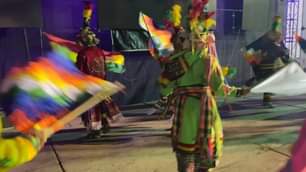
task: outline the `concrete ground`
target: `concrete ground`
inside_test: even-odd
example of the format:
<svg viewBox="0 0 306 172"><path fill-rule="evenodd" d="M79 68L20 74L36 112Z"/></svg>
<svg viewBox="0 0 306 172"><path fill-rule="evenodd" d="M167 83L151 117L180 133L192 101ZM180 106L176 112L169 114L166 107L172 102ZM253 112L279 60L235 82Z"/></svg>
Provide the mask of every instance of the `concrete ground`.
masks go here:
<svg viewBox="0 0 306 172"><path fill-rule="evenodd" d="M122 172L176 172L176 161L170 145L170 124L169 120L159 120L158 115L154 115L152 108L139 107L125 108L124 112L125 118L117 123L113 124L113 128L110 133L104 135L101 139L95 140L89 140L83 139L87 132L82 128L80 120L76 120L64 130L52 137L49 142L45 147L33 161L12 171L15 172ZM306 96L286 98L280 97L275 98L274 102L275 108L271 109L266 109L261 106L260 96L250 96L236 100L227 100L227 104L220 102L220 109L223 119L225 139L224 154L218 167L213 171L218 172L278 172L286 162L290 156L290 147L297 137L298 131L303 121L306 117Z"/></svg>

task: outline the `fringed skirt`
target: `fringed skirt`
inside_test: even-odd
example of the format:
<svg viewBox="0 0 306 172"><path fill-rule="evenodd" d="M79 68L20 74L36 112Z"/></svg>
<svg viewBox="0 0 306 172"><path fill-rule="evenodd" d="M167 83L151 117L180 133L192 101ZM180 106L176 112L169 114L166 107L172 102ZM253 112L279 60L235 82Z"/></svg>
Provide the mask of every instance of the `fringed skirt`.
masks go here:
<svg viewBox="0 0 306 172"><path fill-rule="evenodd" d="M182 87L175 89L175 90L170 99L170 105L169 110L175 115L174 117L172 129L172 143L174 151L179 152L184 152L188 154L196 154L200 159L200 168L206 169L215 167L218 160L222 154L223 138L223 132L221 119L218 111L216 102L209 87L198 87Z"/></svg>

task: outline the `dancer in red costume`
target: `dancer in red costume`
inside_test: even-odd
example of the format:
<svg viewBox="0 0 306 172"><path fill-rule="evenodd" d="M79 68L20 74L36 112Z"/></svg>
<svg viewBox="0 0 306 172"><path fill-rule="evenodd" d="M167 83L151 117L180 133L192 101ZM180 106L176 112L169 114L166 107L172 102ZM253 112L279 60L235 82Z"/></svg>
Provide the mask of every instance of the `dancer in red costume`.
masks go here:
<svg viewBox="0 0 306 172"><path fill-rule="evenodd" d="M106 63L106 56L103 50L97 47L99 40L91 29L89 25L92 12L92 3L86 2L84 11L83 12L83 16L84 22L83 27L80 32L78 36L78 43L83 47L78 54L76 64L79 69L84 73L98 77L102 79L106 79L106 72L107 68ZM120 111L117 105L113 102L111 98L109 98L88 111L87 113L83 114L82 119L85 125L89 132L88 137L93 138L100 137L101 132L105 133L109 131L109 124L108 119L113 120L113 117L117 115L121 115Z"/></svg>

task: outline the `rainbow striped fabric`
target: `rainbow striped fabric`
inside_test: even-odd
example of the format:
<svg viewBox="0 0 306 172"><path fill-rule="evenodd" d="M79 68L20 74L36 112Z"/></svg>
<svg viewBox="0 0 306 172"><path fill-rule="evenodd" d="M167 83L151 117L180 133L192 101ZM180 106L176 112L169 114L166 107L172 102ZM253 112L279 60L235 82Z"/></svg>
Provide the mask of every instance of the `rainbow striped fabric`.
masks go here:
<svg viewBox="0 0 306 172"><path fill-rule="evenodd" d="M156 28L152 19L148 16L143 13L140 12L139 17L139 23L140 27L148 32L149 32L151 39L152 39L154 48L158 50L158 55L164 57L166 57L170 55L174 50L174 48L172 42L171 43L172 34L170 31Z"/></svg>
<svg viewBox="0 0 306 172"><path fill-rule="evenodd" d="M19 132L27 133L31 131L31 129L48 128L59 119L93 95L105 89L110 89L115 88L114 84L89 75L85 75L79 71L67 56L63 56L61 53L48 53L47 57L38 58L38 60L29 62L25 67L16 67L12 69L2 83L0 92L5 111L9 115L9 119Z"/></svg>
<svg viewBox="0 0 306 172"><path fill-rule="evenodd" d="M75 63L77 58L77 54L83 47L79 45L72 41L64 39L48 33L43 33L46 35L50 42L52 49L57 52L65 56L69 57L70 60ZM105 62L107 71L115 73L121 73L125 72L125 66L124 68L125 61L124 57L121 53L117 52L110 52L103 50L102 50L105 56L106 60Z"/></svg>

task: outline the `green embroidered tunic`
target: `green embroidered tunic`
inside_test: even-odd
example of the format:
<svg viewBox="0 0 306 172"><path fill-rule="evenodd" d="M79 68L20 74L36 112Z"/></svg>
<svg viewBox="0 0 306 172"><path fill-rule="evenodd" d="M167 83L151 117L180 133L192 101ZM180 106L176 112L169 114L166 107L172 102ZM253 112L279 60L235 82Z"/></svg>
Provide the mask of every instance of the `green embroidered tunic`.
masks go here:
<svg viewBox="0 0 306 172"><path fill-rule="evenodd" d="M169 83L165 88L169 89L172 88L173 92L170 97L170 105L169 109L174 115L172 134L173 147L175 151L178 150L194 153L200 153L205 161L205 166L210 168L215 167L216 162L222 153L223 136L221 119L217 107L215 99L216 95L224 96L231 95L236 95L238 88L230 87L224 83L224 78L221 67L218 62L215 45L215 41L209 43L204 47L193 52L190 51L176 54L170 58L173 60L180 58L187 63L188 69L181 77ZM206 39L214 40L214 34L209 34Z"/></svg>

